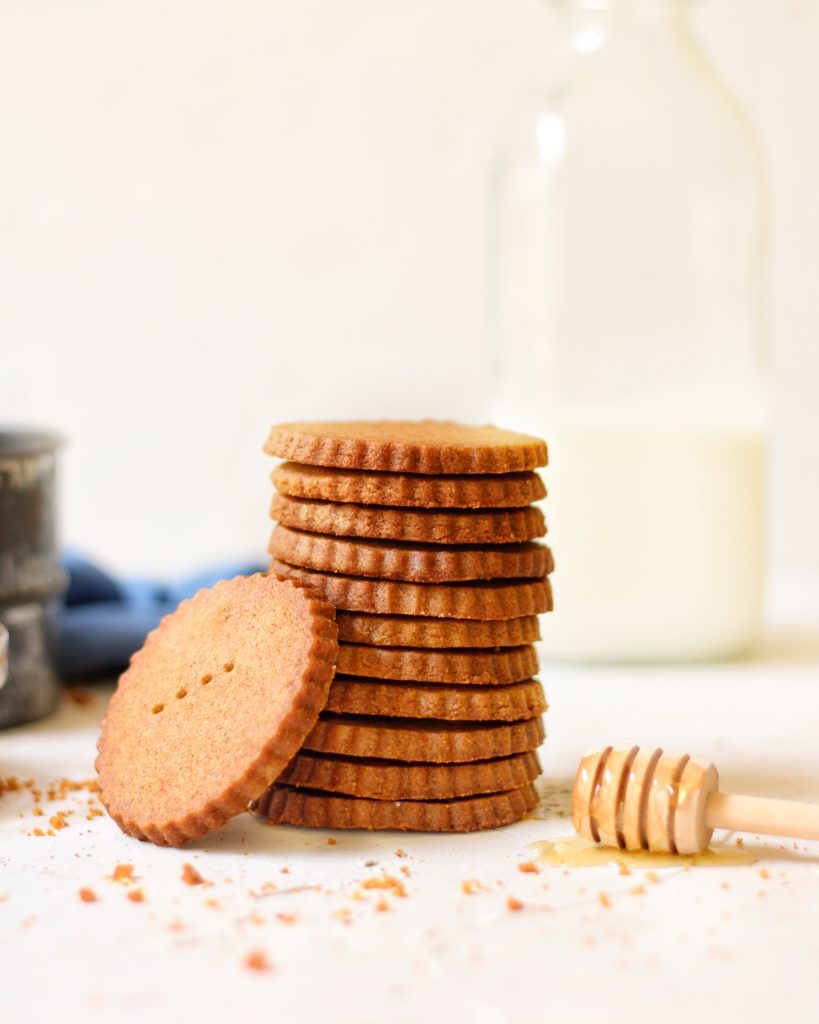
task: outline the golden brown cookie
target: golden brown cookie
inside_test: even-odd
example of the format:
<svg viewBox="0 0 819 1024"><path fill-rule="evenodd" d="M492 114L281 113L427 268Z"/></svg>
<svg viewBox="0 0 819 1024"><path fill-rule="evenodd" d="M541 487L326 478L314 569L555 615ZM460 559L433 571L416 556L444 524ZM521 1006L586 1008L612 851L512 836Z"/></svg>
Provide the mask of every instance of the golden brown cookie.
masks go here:
<svg viewBox="0 0 819 1024"><path fill-rule="evenodd" d="M343 611L336 614L340 641L381 646L436 648L492 648L515 646L532 643L540 639L537 616L491 621L461 620L369 614Z"/></svg>
<svg viewBox="0 0 819 1024"><path fill-rule="evenodd" d="M507 722L527 720L544 712L547 707L541 684L531 679L506 685L470 686L405 682L384 682L337 675L331 686L325 711L342 714L473 722Z"/></svg>
<svg viewBox="0 0 819 1024"><path fill-rule="evenodd" d="M537 580L499 580L454 584L422 584L369 579L314 571L273 559L270 570L279 575L299 579L315 588L337 609L391 615L435 617L448 619L497 620L535 615L552 610L552 592L548 578Z"/></svg>
<svg viewBox="0 0 819 1024"><path fill-rule="evenodd" d="M539 476L533 472L475 476L403 474L325 468L288 462L275 467L271 476L273 483L282 494L296 498L317 499L334 502L382 506L428 508L483 509L521 508L546 497L546 490Z"/></svg>
<svg viewBox="0 0 819 1024"><path fill-rule="evenodd" d="M472 724L438 721L342 716L324 713L304 742L304 749L361 758L379 758L402 761L442 763L456 763L502 757L537 749L545 735L541 716L510 724Z"/></svg>
<svg viewBox="0 0 819 1024"><path fill-rule="evenodd" d="M449 800L385 801L308 791L277 785L272 787L259 802L257 809L272 824L291 824L305 827L440 832L466 832L496 828L522 819L537 804L537 795L533 785L527 784L517 789L500 793Z"/></svg>
<svg viewBox="0 0 819 1024"><path fill-rule="evenodd" d="M545 535L546 530L543 515L536 507L482 511L460 510L416 510L336 503L294 498L279 494L273 496L270 516L284 526L303 531L339 536L434 544L493 544L526 542Z"/></svg>
<svg viewBox="0 0 819 1024"><path fill-rule="evenodd" d="M538 661L533 645L490 650L453 649L449 650L432 650L421 648L384 648L375 646L340 644L336 672L381 679L439 683L482 685L503 684L528 679L538 671Z"/></svg>
<svg viewBox="0 0 819 1024"><path fill-rule="evenodd" d="M547 464L547 446L541 439L491 426L469 426L451 422L427 420L416 422L386 421L308 422L280 424L272 428L264 447L267 454L305 464L351 469L427 474L491 474L527 471Z"/></svg>
<svg viewBox="0 0 819 1024"><path fill-rule="evenodd" d="M373 759L354 759L302 750L289 765L278 781L292 786L384 800L428 800L446 799L516 789L534 780L542 772L536 752L532 751L493 760L455 764L415 764Z"/></svg>
<svg viewBox="0 0 819 1024"><path fill-rule="evenodd" d="M456 545L438 546L375 540L342 538L294 530L283 526L278 526L273 529L268 551L276 560L322 572L335 572L354 576L424 583L430 583L519 578L532 579L548 575L553 567L550 548L536 543L489 545L478 547Z"/></svg>
<svg viewBox="0 0 819 1024"><path fill-rule="evenodd" d="M162 845L179 845L220 826L240 812L274 780L301 746L326 702L337 652L337 633L332 606L298 582L259 574L223 581L185 601L150 634L119 681L102 726L96 763L102 801L123 832Z"/></svg>

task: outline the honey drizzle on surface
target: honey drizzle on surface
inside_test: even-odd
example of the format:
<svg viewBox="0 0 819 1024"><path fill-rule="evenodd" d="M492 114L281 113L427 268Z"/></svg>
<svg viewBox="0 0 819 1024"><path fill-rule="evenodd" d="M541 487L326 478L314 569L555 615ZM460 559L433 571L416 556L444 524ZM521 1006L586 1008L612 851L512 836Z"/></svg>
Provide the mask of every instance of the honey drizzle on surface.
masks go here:
<svg viewBox="0 0 819 1024"><path fill-rule="evenodd" d="M556 867L595 867L611 865L637 869L661 869L665 868L742 866L756 863L757 858L749 851L733 845L715 845L698 854L686 855L650 852L646 850L630 851L600 845L576 835L560 837L554 840L540 840L527 844L527 849L536 851L535 861L538 865Z"/></svg>

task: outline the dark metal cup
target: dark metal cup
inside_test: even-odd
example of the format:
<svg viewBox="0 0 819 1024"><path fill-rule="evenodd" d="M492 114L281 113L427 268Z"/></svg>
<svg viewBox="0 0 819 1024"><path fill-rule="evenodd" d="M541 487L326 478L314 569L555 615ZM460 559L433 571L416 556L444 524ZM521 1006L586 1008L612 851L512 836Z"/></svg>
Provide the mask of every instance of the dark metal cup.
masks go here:
<svg viewBox="0 0 819 1024"><path fill-rule="evenodd" d="M8 632L7 678L0 692L0 727L22 724L43 716L53 710L59 695L59 681L54 668L54 651L57 600L65 584L57 544L56 465L60 438L46 432L0 428L0 622Z"/></svg>

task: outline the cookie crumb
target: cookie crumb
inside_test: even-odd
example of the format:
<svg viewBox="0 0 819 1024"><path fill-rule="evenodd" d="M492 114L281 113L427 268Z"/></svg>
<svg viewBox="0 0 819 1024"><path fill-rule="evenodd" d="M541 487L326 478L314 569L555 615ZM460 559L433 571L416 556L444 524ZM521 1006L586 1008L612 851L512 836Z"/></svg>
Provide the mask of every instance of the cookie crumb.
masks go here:
<svg viewBox="0 0 819 1024"><path fill-rule="evenodd" d="M112 881L121 883L127 885L134 881L134 868L132 864L126 863L118 863L115 868L111 876L109 876Z"/></svg>
<svg viewBox="0 0 819 1024"><path fill-rule="evenodd" d="M280 912L276 914L277 919L283 923L290 925L295 924L298 920L298 914L287 912Z"/></svg>
<svg viewBox="0 0 819 1024"><path fill-rule="evenodd" d="M741 837L736 837L735 842L736 846L741 849L743 848L744 844L744 839Z"/></svg>
<svg viewBox="0 0 819 1024"><path fill-rule="evenodd" d="M512 896L508 896L506 902L507 910L514 912L520 911L524 909L524 905L522 901Z"/></svg>
<svg viewBox="0 0 819 1024"><path fill-rule="evenodd" d="M144 902L144 898L145 899L143 890L137 888L129 890L127 894L127 899L132 902L139 903Z"/></svg>
<svg viewBox="0 0 819 1024"><path fill-rule="evenodd" d="M265 972L270 971L272 967L265 953L260 950L253 950L246 955L244 962L245 967L250 970L257 972Z"/></svg>
<svg viewBox="0 0 819 1024"><path fill-rule="evenodd" d="M606 892L600 891L598 895L598 901L601 907L605 909L610 909L612 905L610 900Z"/></svg>
<svg viewBox="0 0 819 1024"><path fill-rule="evenodd" d="M376 912L385 912L390 910L390 906L387 900L382 895L376 903L374 908Z"/></svg>
<svg viewBox="0 0 819 1024"><path fill-rule="evenodd" d="M622 876L628 876L632 873L630 869L625 862L621 861L617 861L618 870L618 874Z"/></svg>
<svg viewBox="0 0 819 1024"><path fill-rule="evenodd" d="M488 887L484 885L476 879L469 879L461 881L461 889L464 894L470 895L489 891Z"/></svg>
<svg viewBox="0 0 819 1024"><path fill-rule="evenodd" d="M770 876L768 870L763 867L758 870L758 874L760 878L765 879L769 879Z"/></svg>
<svg viewBox="0 0 819 1024"><path fill-rule="evenodd" d="M89 903L98 901L96 893L90 887L83 887L78 892L79 899L83 902Z"/></svg>
<svg viewBox="0 0 819 1024"><path fill-rule="evenodd" d="M658 875L652 871L647 871L645 877L649 882L654 884L658 884L660 880Z"/></svg>
<svg viewBox="0 0 819 1024"><path fill-rule="evenodd" d="M393 876L385 873L380 877L370 878L361 883L361 889L383 889L390 890L394 896L403 898L407 895L406 890L402 882Z"/></svg>
<svg viewBox="0 0 819 1024"><path fill-rule="evenodd" d="M203 884L204 880L199 871L192 865L188 863L184 863L181 877L181 881L186 885L193 886Z"/></svg>
<svg viewBox="0 0 819 1024"><path fill-rule="evenodd" d="M408 857L407 853L403 849L399 848L395 850L395 856L401 858Z"/></svg>
<svg viewBox="0 0 819 1024"><path fill-rule="evenodd" d="M266 881L261 885L260 890L263 893L269 893L273 892L277 890L276 884L271 881Z"/></svg>
<svg viewBox="0 0 819 1024"><path fill-rule="evenodd" d="M327 844L330 845L335 845L337 844L337 840L335 838L329 837L327 840Z"/></svg>
<svg viewBox="0 0 819 1024"><path fill-rule="evenodd" d="M18 792L21 787L19 779L13 775L4 779L0 779L0 795L4 792Z"/></svg>
<svg viewBox="0 0 819 1024"><path fill-rule="evenodd" d="M646 890L643 885L637 885L629 890L631 895L641 895L645 894Z"/></svg>
<svg viewBox="0 0 819 1024"><path fill-rule="evenodd" d="M519 862L517 866L518 871L522 873L526 873L539 874L539 867L532 861Z"/></svg>
<svg viewBox="0 0 819 1024"><path fill-rule="evenodd" d="M94 695L80 687L68 687L65 691L66 698L76 705L81 706L87 705L93 703L94 699Z"/></svg>

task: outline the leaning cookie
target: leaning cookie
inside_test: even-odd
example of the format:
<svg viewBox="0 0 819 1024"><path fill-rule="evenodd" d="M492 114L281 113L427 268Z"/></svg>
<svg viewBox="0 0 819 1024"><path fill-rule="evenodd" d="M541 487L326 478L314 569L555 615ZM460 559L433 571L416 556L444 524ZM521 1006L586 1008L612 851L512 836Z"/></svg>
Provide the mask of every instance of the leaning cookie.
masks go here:
<svg viewBox="0 0 819 1024"><path fill-rule="evenodd" d="M274 781L301 746L325 705L337 655L337 633L333 608L316 593L297 582L262 574L222 582L182 603L148 638L121 678L103 722L96 761L102 802L124 833L162 845L178 845L208 833L242 811Z"/></svg>

